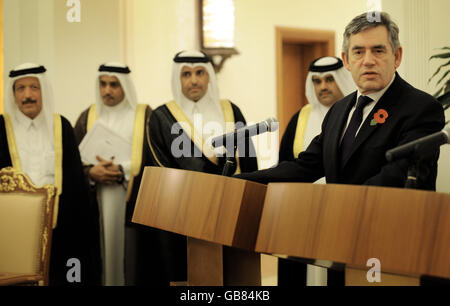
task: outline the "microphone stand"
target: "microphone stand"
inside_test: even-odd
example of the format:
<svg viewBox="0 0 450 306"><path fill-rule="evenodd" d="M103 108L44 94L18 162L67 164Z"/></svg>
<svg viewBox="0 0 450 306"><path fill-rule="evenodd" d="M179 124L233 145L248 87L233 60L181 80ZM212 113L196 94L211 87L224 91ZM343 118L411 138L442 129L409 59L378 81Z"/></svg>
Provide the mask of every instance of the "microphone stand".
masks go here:
<svg viewBox="0 0 450 306"><path fill-rule="evenodd" d="M235 158L238 145L239 144L245 144L246 139L249 138L249 131L245 131L245 133L244 137L240 138L237 137L233 139L232 140L233 147L231 149L228 143L228 138L225 144L226 152L227 150L226 156L227 156L225 164L222 172L222 176L227 176L231 177L235 172L237 167L236 156Z"/></svg>
<svg viewBox="0 0 450 306"><path fill-rule="evenodd" d="M233 149L228 148L228 146L226 147L227 149L226 157L227 156L225 164L223 168L222 175L222 176L226 176L230 177L235 173L237 166L236 160L235 156L237 148L237 145L233 145Z"/></svg>
<svg viewBox="0 0 450 306"><path fill-rule="evenodd" d="M421 189L419 178L423 176L424 177L428 176L429 172L424 164L424 162L426 166L425 158L433 156L434 152L433 150L428 150L427 152L416 149L412 155L408 159L408 166L407 177L405 183L404 188L417 189Z"/></svg>
<svg viewBox="0 0 450 306"><path fill-rule="evenodd" d="M404 188L415 189L417 189L417 185L418 169L419 169L418 165L419 161L415 158L411 158L410 160L409 158L409 164L407 174L407 178L405 182Z"/></svg>

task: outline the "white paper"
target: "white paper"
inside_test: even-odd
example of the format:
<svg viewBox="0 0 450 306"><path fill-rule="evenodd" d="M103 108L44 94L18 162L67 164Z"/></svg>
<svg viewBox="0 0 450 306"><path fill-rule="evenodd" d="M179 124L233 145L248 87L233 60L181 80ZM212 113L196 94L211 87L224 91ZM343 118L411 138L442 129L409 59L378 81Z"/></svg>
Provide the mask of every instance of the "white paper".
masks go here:
<svg viewBox="0 0 450 306"><path fill-rule="evenodd" d="M104 159L109 160L114 158L114 163L117 164L131 160L131 142L110 129L99 121L97 121L85 136L79 146L82 161L86 164L95 164L99 163L96 157L98 155Z"/></svg>

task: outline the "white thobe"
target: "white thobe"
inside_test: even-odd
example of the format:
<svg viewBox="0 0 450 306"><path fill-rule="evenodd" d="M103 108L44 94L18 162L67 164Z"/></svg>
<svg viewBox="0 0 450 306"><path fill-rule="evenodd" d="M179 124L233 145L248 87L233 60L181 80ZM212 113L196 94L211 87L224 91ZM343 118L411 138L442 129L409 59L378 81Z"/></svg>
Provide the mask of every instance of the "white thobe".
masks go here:
<svg viewBox="0 0 450 306"><path fill-rule="evenodd" d="M12 116L15 138L21 166L23 172L28 175L32 182L39 187L48 184L54 184L55 160L53 137L53 131L49 131L42 112L33 120L26 116L18 108Z"/></svg>
<svg viewBox="0 0 450 306"><path fill-rule="evenodd" d="M98 187L98 194L101 219L103 226L104 248L104 284L116 286L125 285L124 261L125 235L126 189L121 185L116 184L112 185L106 185L100 184ZM130 140L129 156L128 160L120 163L124 169L126 181L129 177L131 162L131 143L133 132L135 112L125 100L113 107L104 106L98 120L104 124L109 128L126 139ZM110 157L101 156L105 159L109 159Z"/></svg>

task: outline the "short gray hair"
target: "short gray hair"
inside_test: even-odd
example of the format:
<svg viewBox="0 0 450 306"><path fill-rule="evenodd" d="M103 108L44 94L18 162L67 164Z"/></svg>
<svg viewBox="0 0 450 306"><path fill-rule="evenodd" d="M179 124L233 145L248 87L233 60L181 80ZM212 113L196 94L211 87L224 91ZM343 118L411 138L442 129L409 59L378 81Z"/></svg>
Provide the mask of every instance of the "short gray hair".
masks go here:
<svg viewBox="0 0 450 306"><path fill-rule="evenodd" d="M385 12L378 12L374 11L361 14L354 18L345 28L342 51L348 56L350 36L358 33L367 29L376 27L381 26L385 26L388 32L388 37L392 47L394 54L400 46L399 35L399 29L397 25L391 18L389 14Z"/></svg>

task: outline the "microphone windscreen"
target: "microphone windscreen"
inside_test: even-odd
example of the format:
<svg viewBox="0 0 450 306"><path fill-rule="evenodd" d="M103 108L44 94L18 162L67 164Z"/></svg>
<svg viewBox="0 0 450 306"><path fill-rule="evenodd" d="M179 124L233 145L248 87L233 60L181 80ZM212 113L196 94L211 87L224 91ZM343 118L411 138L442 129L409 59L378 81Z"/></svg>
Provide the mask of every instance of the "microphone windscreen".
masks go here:
<svg viewBox="0 0 450 306"><path fill-rule="evenodd" d="M265 120L265 121L268 127L268 131L271 132L275 131L277 130L279 126L279 122L278 121L275 117L272 117Z"/></svg>

